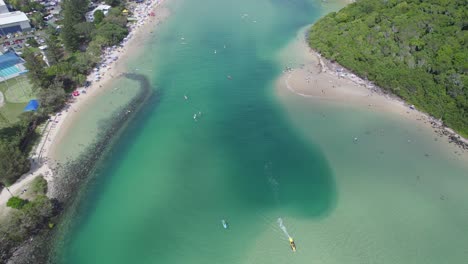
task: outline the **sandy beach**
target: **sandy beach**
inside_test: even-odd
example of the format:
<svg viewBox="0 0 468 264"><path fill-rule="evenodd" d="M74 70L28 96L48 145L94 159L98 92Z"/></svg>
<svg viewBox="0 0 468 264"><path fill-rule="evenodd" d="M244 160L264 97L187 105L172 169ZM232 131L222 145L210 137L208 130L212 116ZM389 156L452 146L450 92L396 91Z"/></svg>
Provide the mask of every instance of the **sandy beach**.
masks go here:
<svg viewBox="0 0 468 264"><path fill-rule="evenodd" d="M129 28L130 33L120 45L108 48L102 53L100 67L95 68L87 78L92 84L87 88L82 87L77 89L80 93L80 95L71 99L67 104L62 111L52 116L44 126L42 136L39 142L34 148L31 154L31 170L20 178L16 183L8 188L15 195L22 197L27 197L27 189L31 181L39 175L43 175L46 180L50 182L54 180L54 176L51 168L54 161L57 156L56 149L63 139L69 130L73 128L74 120L80 115L80 110L92 104L93 100L111 90L113 82L124 73L128 72L127 65L127 61L131 58L136 56L142 51L142 47L147 40L151 35L156 26L167 18L170 14L168 9L164 7L164 0L152 0L136 6L132 15L137 19ZM6 202L12 195L4 188L0 194L0 220L7 215L10 208L6 207Z"/></svg>
<svg viewBox="0 0 468 264"><path fill-rule="evenodd" d="M295 52L301 59L302 63L294 64L285 68L283 73L277 81L278 93L290 92L302 97L308 98L312 101L317 100L324 102L337 103L344 106L364 108L373 111L391 114L412 122L416 126L432 131L434 139L443 142L447 147L445 149L449 155L456 155L458 159L468 162L468 153L467 149L452 142L449 136L458 136L447 128L443 127L439 121L425 113L418 111L398 97L386 93L380 88L371 83L360 78L349 71L336 64L323 59L320 55L309 47L305 39L305 30L301 30L300 34L291 45L285 49L289 52ZM467 139L461 138L459 139L468 143Z"/></svg>

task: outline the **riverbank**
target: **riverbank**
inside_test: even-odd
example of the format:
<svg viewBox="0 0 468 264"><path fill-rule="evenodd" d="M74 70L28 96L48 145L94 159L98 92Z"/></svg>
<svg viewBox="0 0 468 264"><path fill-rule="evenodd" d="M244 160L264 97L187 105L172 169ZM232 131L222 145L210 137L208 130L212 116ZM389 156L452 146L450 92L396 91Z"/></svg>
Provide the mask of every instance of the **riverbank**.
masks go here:
<svg viewBox="0 0 468 264"><path fill-rule="evenodd" d="M31 170L10 187L10 191L15 195L19 195L36 176L43 175L49 183L55 179L51 169L50 161L58 159L56 150L62 139L73 126L75 119L79 116L80 110L92 104L93 100L111 90L113 81L127 72L126 63L129 59L138 55L144 42L149 38L156 25L165 19L169 15L169 11L161 6L164 1L153 0L137 6L134 11L137 21L130 28L130 32L128 36L120 46L107 49L102 58L102 64L105 63L106 67L101 67L99 71L94 71L88 76L88 80L96 80L96 75L100 76L99 80L94 82L87 88L82 88L78 89L81 93L79 97L74 97L64 108L63 110L52 116L46 124L43 135L31 156ZM10 198L10 194L4 189L0 194L0 219L6 215L10 209L6 207L6 201ZM154 15L150 14L154 11Z"/></svg>
<svg viewBox="0 0 468 264"><path fill-rule="evenodd" d="M87 78L94 81L98 75L100 80L92 83L90 87L86 89L86 93L75 98L75 102L70 105L69 109L65 109L61 114L66 116L59 132L54 138L51 145L50 151L47 156L51 160L58 160L57 147L69 130L73 127L73 123L79 115L80 110L87 107L92 104L97 97L102 96L107 92L111 91L114 83L126 73L134 71L132 69L128 69L127 64L129 60L139 55L142 51L142 47L146 41L150 38L153 31L156 26L169 16L169 11L162 6L163 2L154 0L146 11L145 5L140 5L140 11L142 15L141 21L137 22L123 43L118 47L109 49L103 56L103 61L110 61L105 67L95 68L99 70L94 72ZM148 15L154 11L154 16ZM112 58L118 58L114 62Z"/></svg>
<svg viewBox="0 0 468 264"><path fill-rule="evenodd" d="M96 69L88 76L88 80L94 80L88 88L79 88L80 95L74 98L66 105L62 111L50 117L42 130L42 136L39 143L35 146L31 155L31 170L20 178L16 183L8 188L14 196L28 197L29 183L41 174L48 182L48 196L55 199L62 192L53 188L60 188L61 184L54 184L61 177L57 172L58 165L57 161L59 154L57 149L71 129L78 129L73 126L83 110L93 105L97 99L112 91L115 83L120 78L132 79L139 78L127 73L131 70L127 67L128 61L142 52L142 46L151 36L155 27L170 15L168 9L163 7L163 1L152 0L136 6L133 12L137 21L129 27L130 33L120 45L109 48L103 53L100 67ZM12 209L5 206L11 194L4 188L0 194L0 221L4 220ZM121 107L131 109L138 109L137 105L148 92L148 86L135 100ZM124 123L128 118L124 117L113 123ZM114 131L119 128L113 127Z"/></svg>
<svg viewBox="0 0 468 264"><path fill-rule="evenodd" d="M394 115L409 121L425 130L432 130L434 141L439 141L446 142L450 146L446 148L447 152L451 155L455 155L457 159L468 161L468 141L443 125L440 121L416 109L399 98L386 92L368 81L362 79L346 69L335 63L328 61L322 57L317 52L310 48L306 40L306 29L302 29L294 42L286 50L292 51L296 53L296 57L302 58L293 64L287 63L282 75L277 81L277 86L280 92L288 91L311 100L319 100L323 102L337 103L349 107L357 107L362 109Z"/></svg>

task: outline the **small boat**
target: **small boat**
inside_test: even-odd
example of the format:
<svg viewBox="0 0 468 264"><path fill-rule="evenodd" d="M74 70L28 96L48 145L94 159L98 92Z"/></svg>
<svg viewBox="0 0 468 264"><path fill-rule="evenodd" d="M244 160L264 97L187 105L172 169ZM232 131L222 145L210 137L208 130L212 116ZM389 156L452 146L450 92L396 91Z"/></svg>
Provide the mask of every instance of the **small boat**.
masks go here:
<svg viewBox="0 0 468 264"><path fill-rule="evenodd" d="M218 53L217 52L217 50L214 50L214 54Z"/></svg>
<svg viewBox="0 0 468 264"><path fill-rule="evenodd" d="M290 246L293 252L296 252L296 246L294 241L293 238L289 237L289 240Z"/></svg>
<svg viewBox="0 0 468 264"><path fill-rule="evenodd" d="M227 78L231 80L232 80L232 76L228 75Z"/></svg>
<svg viewBox="0 0 468 264"><path fill-rule="evenodd" d="M228 229L228 224L226 220L222 219L221 222L223 226L224 229Z"/></svg>
<svg viewBox="0 0 468 264"><path fill-rule="evenodd" d="M197 120L197 114L194 114L193 119L196 120Z"/></svg>
<svg viewBox="0 0 468 264"><path fill-rule="evenodd" d="M187 100L188 100L188 98L185 94L184 96L184 99Z"/></svg>

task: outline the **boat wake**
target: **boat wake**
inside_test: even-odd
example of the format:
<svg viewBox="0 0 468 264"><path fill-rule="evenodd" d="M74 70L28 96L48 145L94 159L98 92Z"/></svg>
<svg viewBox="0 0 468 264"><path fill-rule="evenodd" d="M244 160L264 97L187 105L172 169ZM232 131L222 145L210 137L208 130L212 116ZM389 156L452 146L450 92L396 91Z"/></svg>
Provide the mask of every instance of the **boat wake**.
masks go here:
<svg viewBox="0 0 468 264"><path fill-rule="evenodd" d="M283 220L280 218L279 217L277 221L278 223L280 228L287 237L290 244L290 246L293 252L296 252L296 247L295 243L293 239L289 234L286 228L283 223Z"/></svg>
<svg viewBox="0 0 468 264"><path fill-rule="evenodd" d="M280 228L289 240L290 237L291 239L291 237L288 232L285 226L284 225L282 218L278 218L277 222L278 222Z"/></svg>

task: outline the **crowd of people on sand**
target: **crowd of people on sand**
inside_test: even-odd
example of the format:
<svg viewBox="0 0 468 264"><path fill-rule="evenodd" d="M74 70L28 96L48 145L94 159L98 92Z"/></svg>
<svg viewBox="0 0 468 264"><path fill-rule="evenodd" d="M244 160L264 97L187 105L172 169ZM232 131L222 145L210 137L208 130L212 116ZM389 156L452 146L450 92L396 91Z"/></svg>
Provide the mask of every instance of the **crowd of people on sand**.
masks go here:
<svg viewBox="0 0 468 264"><path fill-rule="evenodd" d="M149 17L154 16L154 13L148 10L152 10L155 5L160 3L164 0L148 0L142 3L136 4L129 7L132 12L136 22L129 25L129 33L119 45L108 47L104 50L101 57L101 61L88 77L87 85L74 91L73 97L79 96L80 94L85 94L91 82L98 84L102 81L102 77L110 70L115 62L119 59L119 55L124 52L125 47L135 34L135 31L146 23ZM67 113L71 110L77 112L73 107L74 100L70 100L66 105L62 111L50 117L50 118L43 129L43 136L36 148L31 157L32 165L31 171L36 171L43 165L47 165L48 161L47 153L53 140L55 132L62 123L61 121L66 118ZM48 171L45 172L46 179L52 174Z"/></svg>
<svg viewBox="0 0 468 264"><path fill-rule="evenodd" d="M88 79L97 83L99 83L104 75L111 69L114 62L118 60L120 54L124 52L124 49L127 45L130 39L134 38L135 31L144 25L148 20L148 18L156 16L152 10L155 5L163 2L163 0L148 0L142 3L130 6L129 8L133 15L133 18L137 21L128 26L129 33L123 40L119 45L115 45L111 47L107 47L103 52L101 56L101 61L96 67L91 74Z"/></svg>

